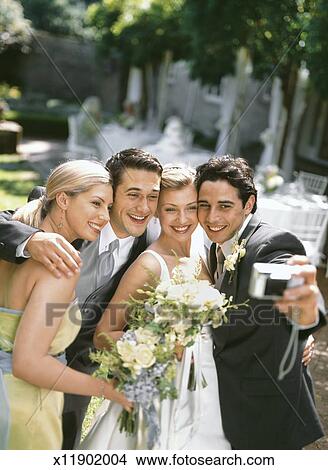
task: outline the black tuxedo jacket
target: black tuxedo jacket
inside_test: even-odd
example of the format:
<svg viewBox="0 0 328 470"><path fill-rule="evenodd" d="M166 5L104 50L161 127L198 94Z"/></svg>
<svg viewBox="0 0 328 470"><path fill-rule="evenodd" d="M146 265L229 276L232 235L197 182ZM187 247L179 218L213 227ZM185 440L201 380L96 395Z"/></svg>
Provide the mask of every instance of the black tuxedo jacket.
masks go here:
<svg viewBox="0 0 328 470"><path fill-rule="evenodd" d="M32 235L40 230L16 221L12 221L12 216L15 211L9 210L0 212L0 258L9 262L21 264L27 258L16 258L16 251L17 247ZM28 202L32 200L40 198L45 192L45 187L41 186L35 186L31 191L28 197Z"/></svg>
<svg viewBox="0 0 328 470"><path fill-rule="evenodd" d="M213 330L214 348L214 357L217 368L223 428L226 436L235 449L294 449L301 448L321 437L323 432L314 404L311 378L301 362L306 339L312 330L300 331L297 359L291 372L281 381L277 381L279 365L289 340L291 327L286 317L273 307L272 302L250 299L248 291L251 270L254 262L266 262L283 263L294 254L305 254L304 248L298 239L290 233L282 231L260 221L257 217L253 216L241 237L247 241L246 254L239 262L231 282L228 271L224 277L220 290L233 298L233 303L242 303L249 299L248 306L227 312L228 323ZM212 255L216 253L214 243L211 248L210 264L213 273L216 266Z"/></svg>
<svg viewBox="0 0 328 470"><path fill-rule="evenodd" d="M9 262L15 263L19 263L23 262L27 258L16 258L16 250L19 245L32 235L40 230L30 226L24 224L17 221L12 221L13 211L5 211L0 213L0 258Z"/></svg>

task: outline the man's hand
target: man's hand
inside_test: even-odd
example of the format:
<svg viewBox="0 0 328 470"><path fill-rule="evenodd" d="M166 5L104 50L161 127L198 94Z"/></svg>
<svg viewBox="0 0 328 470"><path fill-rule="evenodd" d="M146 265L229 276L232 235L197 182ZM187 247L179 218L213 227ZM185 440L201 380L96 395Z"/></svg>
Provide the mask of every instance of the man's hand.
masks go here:
<svg viewBox="0 0 328 470"><path fill-rule="evenodd" d="M307 340L306 345L304 349L302 358L302 362L304 366L308 366L313 357L314 351L315 341L315 337L314 339L313 335L310 335Z"/></svg>
<svg viewBox="0 0 328 470"><path fill-rule="evenodd" d="M64 237L58 234L54 233L37 232L31 237L26 246L26 248L33 259L41 263L57 278L59 278L63 275L69 278L79 271L82 263L79 253Z"/></svg>
<svg viewBox="0 0 328 470"><path fill-rule="evenodd" d="M286 314L287 316L292 317L295 312L297 315L297 323L302 326L309 327L313 325L318 319L319 312L318 309L318 297L319 291L316 280L316 270L315 266L311 265L307 257L298 255L295 255L288 260L287 264L300 266L296 277L303 277L304 283L301 287L289 288L285 290L282 298L278 301L275 304L279 311Z"/></svg>

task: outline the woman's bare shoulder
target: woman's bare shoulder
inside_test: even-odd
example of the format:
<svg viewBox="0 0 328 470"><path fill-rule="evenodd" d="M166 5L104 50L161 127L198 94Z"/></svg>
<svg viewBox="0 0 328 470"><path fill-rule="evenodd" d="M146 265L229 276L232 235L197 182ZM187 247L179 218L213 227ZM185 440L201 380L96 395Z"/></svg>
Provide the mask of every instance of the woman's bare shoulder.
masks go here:
<svg viewBox="0 0 328 470"><path fill-rule="evenodd" d="M141 253L134 263L133 265L135 272L140 272L140 269L142 269L157 276L159 276L161 272L161 266L159 260L147 249L145 252ZM156 250L151 250L154 251Z"/></svg>
<svg viewBox="0 0 328 470"><path fill-rule="evenodd" d="M36 284L49 285L49 287L53 287L59 290L62 286L69 287L74 287L78 281L79 277L79 274L75 274L70 278L66 278L65 276L61 276L61 278L57 278L41 263L32 259L28 259L22 266L21 270L20 275L25 278L29 285L35 286Z"/></svg>

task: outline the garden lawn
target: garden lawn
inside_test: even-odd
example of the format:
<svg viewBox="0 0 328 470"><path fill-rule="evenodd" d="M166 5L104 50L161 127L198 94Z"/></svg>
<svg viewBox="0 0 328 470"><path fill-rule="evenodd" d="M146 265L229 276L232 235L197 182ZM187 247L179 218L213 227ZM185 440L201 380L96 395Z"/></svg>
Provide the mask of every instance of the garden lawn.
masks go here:
<svg viewBox="0 0 328 470"><path fill-rule="evenodd" d="M17 155L0 155L0 210L9 209L14 209L21 206L26 203L29 192L36 185L42 185L43 183L38 173L32 169L27 160L21 156Z"/></svg>

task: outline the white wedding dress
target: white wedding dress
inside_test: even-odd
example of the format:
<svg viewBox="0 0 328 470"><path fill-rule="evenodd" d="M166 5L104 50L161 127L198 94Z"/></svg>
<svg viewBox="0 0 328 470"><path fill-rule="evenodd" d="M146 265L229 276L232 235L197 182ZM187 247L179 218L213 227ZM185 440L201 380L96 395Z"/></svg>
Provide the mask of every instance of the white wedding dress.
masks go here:
<svg viewBox="0 0 328 470"><path fill-rule="evenodd" d="M182 360L178 365L176 384L179 397L175 400L168 399L156 404L160 417L160 435L156 445L153 449L163 450L167 449L184 450L190 449L199 450L211 449L216 450L232 449L225 437L222 426L217 375L216 368L213 357L213 346L211 326L204 326L201 333L193 346L185 349ZM92 427L80 446L83 450L118 449L147 449L146 438L146 430L142 423L143 417L139 417L138 433L134 436L127 436L119 431L118 418L122 410L121 406L116 403L105 400L96 412ZM161 266L161 281L169 279L169 271L165 261L159 254L151 250L145 251L155 256ZM192 359L194 363L194 374L196 382L196 391L189 391L188 384ZM203 379L208 385L204 387Z"/></svg>

